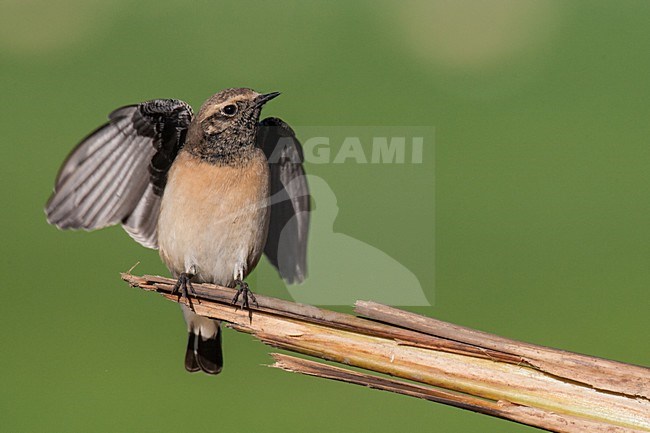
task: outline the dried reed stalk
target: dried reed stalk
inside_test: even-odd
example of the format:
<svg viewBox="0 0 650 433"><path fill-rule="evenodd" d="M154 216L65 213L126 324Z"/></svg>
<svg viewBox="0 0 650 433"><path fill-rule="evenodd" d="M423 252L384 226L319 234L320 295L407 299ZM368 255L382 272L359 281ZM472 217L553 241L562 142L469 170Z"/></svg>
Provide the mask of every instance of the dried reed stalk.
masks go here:
<svg viewBox="0 0 650 433"><path fill-rule="evenodd" d="M207 284L193 284L198 297L191 302L198 314L228 322L233 329L249 333L271 346L392 376L379 376L280 354L273 354L276 360L274 366L285 370L357 384L425 399L557 432L650 432L650 369L642 367L515 341L371 302L357 301L356 310L363 318L259 295L250 312L235 308L231 303L234 293L233 289ZM175 280L159 277L122 274L122 278L134 287L157 291L172 301L189 302L170 293Z"/></svg>

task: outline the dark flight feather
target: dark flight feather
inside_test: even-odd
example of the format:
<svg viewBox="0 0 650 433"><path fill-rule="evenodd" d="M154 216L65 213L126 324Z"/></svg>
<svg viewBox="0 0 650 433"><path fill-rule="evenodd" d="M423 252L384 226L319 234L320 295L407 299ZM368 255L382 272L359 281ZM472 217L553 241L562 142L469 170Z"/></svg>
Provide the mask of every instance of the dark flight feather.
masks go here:
<svg viewBox="0 0 650 433"><path fill-rule="evenodd" d="M117 109L109 115L109 122L94 131L75 148L63 164L56 181L54 191L46 206L48 222L64 229L80 229L91 230L121 223L130 236L146 247L157 248L157 238L156 227L160 201L169 169L185 140L186 133L193 116L192 108L182 101L170 99L159 99Z"/></svg>
<svg viewBox="0 0 650 433"><path fill-rule="evenodd" d="M307 274L306 249L309 224L310 196L303 166L304 158L302 148L293 130L279 118L267 118L261 121L258 133L258 146L262 148L268 159L271 176L270 186L271 200L271 216L268 236L264 252L270 261L278 270L283 279L289 284L303 282Z"/></svg>

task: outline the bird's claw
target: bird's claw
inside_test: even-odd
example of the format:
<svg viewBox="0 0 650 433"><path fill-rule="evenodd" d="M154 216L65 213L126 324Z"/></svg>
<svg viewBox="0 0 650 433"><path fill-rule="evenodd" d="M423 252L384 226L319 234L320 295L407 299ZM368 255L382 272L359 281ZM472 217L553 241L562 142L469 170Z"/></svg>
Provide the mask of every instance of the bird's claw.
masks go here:
<svg viewBox="0 0 650 433"><path fill-rule="evenodd" d="M172 290L172 295L176 294L178 297L177 301L181 301L180 300L183 295L188 301L189 306L190 310L194 311L193 303L189 295L190 291L196 298L196 293L191 283L191 279L195 276L193 274L184 272L179 275L179 276L177 281Z"/></svg>
<svg viewBox="0 0 650 433"><path fill-rule="evenodd" d="M250 311L249 301L251 301L255 306L259 306L253 293L250 289L248 284L240 279L235 280L235 285L239 287L232 301L232 304L237 304L239 300L240 296L242 297L241 308L246 309Z"/></svg>

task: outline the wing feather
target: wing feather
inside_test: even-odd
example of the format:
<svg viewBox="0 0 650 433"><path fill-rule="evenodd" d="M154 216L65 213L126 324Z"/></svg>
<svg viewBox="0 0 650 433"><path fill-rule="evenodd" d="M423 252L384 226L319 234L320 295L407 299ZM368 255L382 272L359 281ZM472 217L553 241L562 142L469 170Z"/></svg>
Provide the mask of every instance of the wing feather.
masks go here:
<svg viewBox="0 0 650 433"><path fill-rule="evenodd" d="M193 116L191 107L182 101L170 99L160 99L119 108L109 115L109 122L95 130L74 149L65 161L56 179L54 191L46 206L47 221L63 229L79 229L92 230L121 223L130 236L146 247L157 248L156 226L161 196L165 186L167 173L174 159L184 144L186 133Z"/></svg>
<svg viewBox="0 0 650 433"><path fill-rule="evenodd" d="M268 237L264 252L271 262L278 270L283 279L288 283L300 283L307 277L307 242L310 214L310 195L303 165L304 158L302 148L293 131L285 122L276 118L266 118L261 122L258 137L258 144L264 151L268 159L270 170L271 214Z"/></svg>

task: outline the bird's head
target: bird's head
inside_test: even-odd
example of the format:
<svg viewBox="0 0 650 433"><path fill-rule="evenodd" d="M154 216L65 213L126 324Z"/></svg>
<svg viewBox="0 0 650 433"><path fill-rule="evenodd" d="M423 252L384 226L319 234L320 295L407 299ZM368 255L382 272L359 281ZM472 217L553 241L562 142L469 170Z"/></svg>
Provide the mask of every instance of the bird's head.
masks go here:
<svg viewBox="0 0 650 433"><path fill-rule="evenodd" d="M224 146L229 147L250 146L254 145L261 109L266 102L278 96L280 92L275 92L264 94L259 93L247 88L233 88L223 90L208 99L202 106L197 116L197 122L200 127L203 138L210 142L218 142Z"/></svg>

